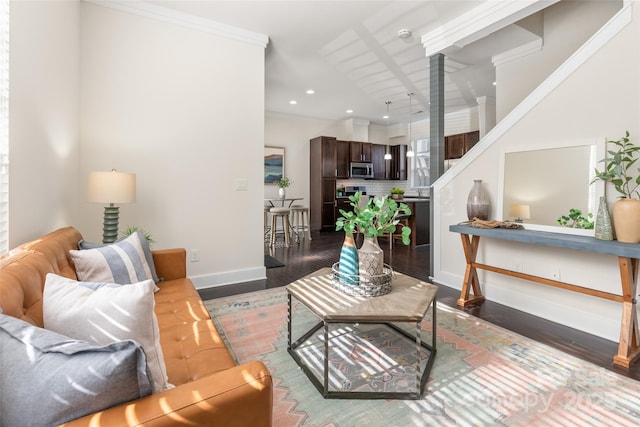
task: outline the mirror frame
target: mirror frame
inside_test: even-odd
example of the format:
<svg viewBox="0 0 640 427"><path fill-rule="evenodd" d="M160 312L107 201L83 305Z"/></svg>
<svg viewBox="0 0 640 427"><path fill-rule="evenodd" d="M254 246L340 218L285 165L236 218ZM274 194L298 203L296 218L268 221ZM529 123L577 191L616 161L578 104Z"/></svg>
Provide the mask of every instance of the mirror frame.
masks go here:
<svg viewBox="0 0 640 427"><path fill-rule="evenodd" d="M508 153L534 151L582 146L595 146L595 161L596 163L605 158L606 148L606 138L602 137L590 138L572 141L552 142L545 142L533 144L527 144L514 147L505 147L500 157L498 187L498 191L496 217L500 220L506 220L503 207L504 201L504 178L506 157ZM525 222L521 224L527 229L532 230L569 234L594 236L595 230L576 229L557 225L538 224ZM605 196L605 184L601 179L590 185L595 186L595 195L596 201L593 213L594 222L597 214L598 201L601 196ZM589 176L595 176L592 170Z"/></svg>

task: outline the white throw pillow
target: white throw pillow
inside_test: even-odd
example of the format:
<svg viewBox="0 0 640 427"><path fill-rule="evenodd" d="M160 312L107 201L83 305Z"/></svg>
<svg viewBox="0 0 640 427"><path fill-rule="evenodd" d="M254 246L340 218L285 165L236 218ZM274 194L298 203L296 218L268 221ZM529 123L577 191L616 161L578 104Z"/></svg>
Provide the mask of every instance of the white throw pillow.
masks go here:
<svg viewBox="0 0 640 427"><path fill-rule="evenodd" d="M173 387L168 381L162 350L159 340L159 332L157 320L154 310L155 303L153 294L155 285L152 279L125 286L109 283L100 283L80 282L50 273L46 276L43 299L43 316L45 328L69 337L104 345L123 340L133 340L139 343L145 352L150 373L154 393Z"/></svg>
<svg viewBox="0 0 640 427"><path fill-rule="evenodd" d="M77 250L70 250L69 253L75 267L78 280L88 282L98 282L124 284L130 284L154 278L154 273L146 258L141 241L141 233L137 232L124 239L109 245L93 249Z"/></svg>

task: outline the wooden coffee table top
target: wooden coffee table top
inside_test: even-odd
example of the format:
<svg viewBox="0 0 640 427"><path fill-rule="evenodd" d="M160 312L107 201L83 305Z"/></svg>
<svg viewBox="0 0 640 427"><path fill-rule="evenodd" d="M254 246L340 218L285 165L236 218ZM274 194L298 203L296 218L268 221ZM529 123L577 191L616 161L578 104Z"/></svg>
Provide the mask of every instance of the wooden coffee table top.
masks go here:
<svg viewBox="0 0 640 427"><path fill-rule="evenodd" d="M385 295L374 297L363 297L347 295L333 288L331 268L323 268L300 279L286 286L287 291L320 318L326 321L334 322L417 322L423 319L429 307L436 296L439 287L400 273L395 272L392 282L392 291Z"/></svg>

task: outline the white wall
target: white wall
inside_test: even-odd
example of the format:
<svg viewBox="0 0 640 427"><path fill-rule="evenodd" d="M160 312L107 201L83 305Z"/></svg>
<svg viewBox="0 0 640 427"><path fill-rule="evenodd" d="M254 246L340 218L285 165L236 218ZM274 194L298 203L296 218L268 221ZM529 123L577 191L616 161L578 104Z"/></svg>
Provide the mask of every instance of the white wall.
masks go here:
<svg viewBox="0 0 640 427"><path fill-rule="evenodd" d="M285 173L292 181L292 185L286 189L287 196L304 198L299 204L309 204L309 140L318 136L329 136L345 140L353 140L349 124L350 119L335 121L323 120L291 115L285 115L267 112L265 126L265 146L285 147ZM448 114L445 125L445 134L448 135L478 130L478 112L476 107L471 109ZM375 195L386 193L394 186L410 190L410 180L401 181L340 180L342 185L365 185ZM390 145L408 144L408 130L407 123L392 125L389 130L390 140ZM368 142L379 144L387 144L387 126L372 123L368 127ZM412 140L429 138L429 119L417 121L412 124ZM274 185L264 185L264 198L277 198L278 187Z"/></svg>
<svg viewBox="0 0 640 427"><path fill-rule="evenodd" d="M13 247L60 227L74 224L77 213L78 172L78 96L79 63L78 52L79 7L78 1L13 1L10 5L10 101L9 106L10 126L10 154L9 247Z"/></svg>
<svg viewBox="0 0 640 427"><path fill-rule="evenodd" d="M265 119L265 146L285 147L285 173L292 181L291 186L287 188L287 196L304 198L299 204L309 204L309 173L310 139L320 136L333 136L339 138L347 138L344 121L337 121L321 120L296 116L291 116L272 113L267 113ZM263 185L264 198L272 198L277 197L278 189L277 185Z"/></svg>
<svg viewBox="0 0 640 427"><path fill-rule="evenodd" d="M137 202L120 206L120 226L136 225L150 232L156 241L155 248L181 247L200 250L200 262L187 262L188 274L199 288L265 277L262 215L264 123L264 46L235 40L207 32L89 3L81 3L80 63L81 77L81 152L79 173L81 214L77 221L85 238L96 241L101 240L102 206L85 202L86 180L90 171L115 169L137 174ZM236 191L236 180L247 180L248 191Z"/></svg>
<svg viewBox="0 0 640 427"><path fill-rule="evenodd" d="M496 114L498 122L503 118L581 45L612 16L620 9L623 1L588 1L584 2L570 1L562 1L549 7L540 13L544 14L543 46L542 50L524 58L505 63L496 67Z"/></svg>
<svg viewBox="0 0 640 427"><path fill-rule="evenodd" d="M628 129L637 145L640 132L640 53L636 43L640 38L640 9L636 2L633 6L633 21L564 80L549 79L558 87L546 96L539 96L535 92L522 104L533 105L532 109L520 118L520 105L502 121L516 122L504 131L500 122L474 150L469 157L450 170L433 186L438 210L434 232L436 236L434 273L436 281L460 290L465 264L459 236L448 231L448 226L466 219L466 198L474 179L483 179L493 204L497 200L499 159L505 148L534 145L539 141L558 140L586 140L601 136L616 140ZM617 341L619 336L621 304L481 271L480 278L484 292L488 299L600 336ZM477 261L513 270L518 262L526 273L547 277L554 271L560 271L562 281L620 294L621 290L616 257L482 239ZM579 26L579 16L567 16L565 20L556 24L565 28ZM522 64L523 69L531 69L537 66L533 57L528 65ZM615 194L609 191L609 202L615 199Z"/></svg>

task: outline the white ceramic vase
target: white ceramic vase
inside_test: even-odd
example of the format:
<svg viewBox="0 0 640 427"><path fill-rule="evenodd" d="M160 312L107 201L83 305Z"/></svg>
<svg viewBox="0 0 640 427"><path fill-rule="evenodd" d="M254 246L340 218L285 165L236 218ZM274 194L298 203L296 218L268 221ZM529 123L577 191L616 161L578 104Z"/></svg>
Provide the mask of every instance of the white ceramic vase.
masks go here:
<svg viewBox="0 0 640 427"><path fill-rule="evenodd" d="M361 247L358 251L359 265L359 275L378 276L383 274L384 262L384 254L377 241L377 237L365 237L364 241Z"/></svg>
<svg viewBox="0 0 640 427"><path fill-rule="evenodd" d="M286 193L285 188L280 187L278 191L279 198L284 199L286 195Z"/></svg>

